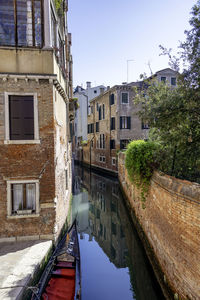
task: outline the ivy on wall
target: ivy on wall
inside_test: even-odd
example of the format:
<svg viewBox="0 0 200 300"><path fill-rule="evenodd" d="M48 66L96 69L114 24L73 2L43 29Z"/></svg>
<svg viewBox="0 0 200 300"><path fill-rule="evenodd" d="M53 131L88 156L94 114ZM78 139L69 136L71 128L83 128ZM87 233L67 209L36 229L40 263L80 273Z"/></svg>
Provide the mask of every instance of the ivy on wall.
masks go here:
<svg viewBox="0 0 200 300"><path fill-rule="evenodd" d="M126 151L125 166L127 170L128 174L130 180L135 183L137 187L141 189L142 208L145 208L146 195L147 193L151 177L154 169L157 165L156 161L156 154L159 147L156 143L151 141L137 140L138 141L133 141L129 143Z"/></svg>

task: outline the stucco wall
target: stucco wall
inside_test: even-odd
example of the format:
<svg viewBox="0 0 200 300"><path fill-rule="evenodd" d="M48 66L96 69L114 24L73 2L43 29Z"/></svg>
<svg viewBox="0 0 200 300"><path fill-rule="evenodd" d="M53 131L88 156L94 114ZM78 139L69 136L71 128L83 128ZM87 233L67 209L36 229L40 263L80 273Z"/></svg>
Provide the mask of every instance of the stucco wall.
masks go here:
<svg viewBox="0 0 200 300"><path fill-rule="evenodd" d="M56 199L55 197L56 207L56 220L54 230L55 236L58 237L69 212L69 208L71 192L71 182L72 178L71 173L71 145L67 139L67 128L68 124L66 121L67 111L67 107L65 102L56 90L54 87L54 89L54 124L55 124L54 131L54 153L55 175L55 191Z"/></svg>
<svg viewBox="0 0 200 300"><path fill-rule="evenodd" d="M31 49L17 49L17 50L13 48L1 48L0 51L0 69L2 73L25 73L29 74L33 73L40 74L52 74L54 73L53 58L53 51L51 50L44 50L29 48Z"/></svg>
<svg viewBox="0 0 200 300"><path fill-rule="evenodd" d="M140 192L129 180L127 174L124 164L125 158L124 154L120 153L118 162L119 174L119 179L128 202L143 230L150 244L164 274L164 281L168 283L173 292L180 296L183 299L200 299L200 207L200 185L198 184L180 180L160 173L156 171L153 176L145 204L146 208L144 210L142 207Z"/></svg>

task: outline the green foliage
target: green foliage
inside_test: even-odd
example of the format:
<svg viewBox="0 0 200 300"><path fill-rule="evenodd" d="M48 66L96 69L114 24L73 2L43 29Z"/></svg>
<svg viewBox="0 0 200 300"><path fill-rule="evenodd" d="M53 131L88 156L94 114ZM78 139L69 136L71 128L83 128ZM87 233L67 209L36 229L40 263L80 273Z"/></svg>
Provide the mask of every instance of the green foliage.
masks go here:
<svg viewBox="0 0 200 300"><path fill-rule="evenodd" d="M130 180L134 182L138 188L141 188L141 196L143 203L143 208L145 208L146 193L147 193L150 180L151 176L152 176L153 170L157 165L155 154L158 149L159 149L159 145L151 141L138 140L136 141L129 142L126 152L125 166L127 170Z"/></svg>
<svg viewBox="0 0 200 300"><path fill-rule="evenodd" d="M63 0L54 0L55 5L57 12L61 10L62 10L62 8Z"/></svg>
<svg viewBox="0 0 200 300"><path fill-rule="evenodd" d="M147 121L151 129L150 136L150 140L159 142L162 151L160 153L160 169L164 172L175 177L192 181L200 182L200 38L200 1L192 8L192 17L190 21L192 28L190 31L186 31L186 41L180 44L180 57L172 57L171 50L167 50L162 46L163 53L169 56L171 66L173 66L175 70L179 69L180 65L184 65L183 72L178 77L178 86L172 89L167 84L155 82L148 80L144 83L145 88L141 93L138 89L137 93L136 102L143 107L139 114L141 118Z"/></svg>
<svg viewBox="0 0 200 300"><path fill-rule="evenodd" d="M85 146L89 143L88 142L87 140L83 140L82 142L81 140L81 145L84 146Z"/></svg>

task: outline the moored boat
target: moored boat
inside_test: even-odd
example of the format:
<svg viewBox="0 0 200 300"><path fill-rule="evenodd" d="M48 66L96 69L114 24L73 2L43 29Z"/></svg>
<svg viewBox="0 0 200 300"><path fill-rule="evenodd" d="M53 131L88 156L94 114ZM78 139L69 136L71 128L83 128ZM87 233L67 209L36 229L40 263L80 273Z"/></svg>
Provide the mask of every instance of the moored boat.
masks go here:
<svg viewBox="0 0 200 300"><path fill-rule="evenodd" d="M80 262L80 255L78 239L76 220L75 220L70 228L58 244L45 269L38 284L38 290L32 295L32 300L40 299L45 300L68 300L81 299L81 285Z"/></svg>

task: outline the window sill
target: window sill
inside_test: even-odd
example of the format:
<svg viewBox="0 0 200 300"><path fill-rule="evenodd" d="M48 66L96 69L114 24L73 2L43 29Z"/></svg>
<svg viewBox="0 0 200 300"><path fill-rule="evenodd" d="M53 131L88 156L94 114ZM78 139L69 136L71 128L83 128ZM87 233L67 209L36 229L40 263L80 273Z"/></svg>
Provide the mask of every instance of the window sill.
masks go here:
<svg viewBox="0 0 200 300"><path fill-rule="evenodd" d="M35 218L41 216L38 214L26 214L22 215L18 214L20 215L13 215L7 216L7 219L13 219L28 218Z"/></svg>
<svg viewBox="0 0 200 300"><path fill-rule="evenodd" d="M4 140L4 144L40 144L40 140Z"/></svg>

